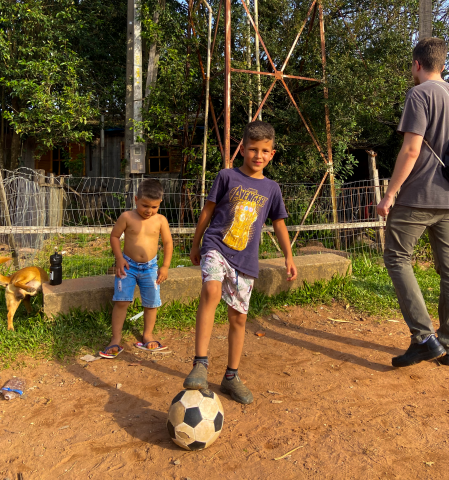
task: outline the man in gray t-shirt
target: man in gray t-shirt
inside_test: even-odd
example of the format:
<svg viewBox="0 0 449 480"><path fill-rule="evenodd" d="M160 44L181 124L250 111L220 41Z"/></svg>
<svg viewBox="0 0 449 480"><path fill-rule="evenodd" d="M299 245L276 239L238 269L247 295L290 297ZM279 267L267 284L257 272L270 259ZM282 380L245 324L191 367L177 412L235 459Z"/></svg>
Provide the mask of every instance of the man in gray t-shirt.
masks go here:
<svg viewBox="0 0 449 480"><path fill-rule="evenodd" d="M447 50L445 42L437 38L425 38L418 43L413 52L412 74L416 86L407 93L404 109L398 128L404 139L387 192L377 207L378 215L387 216L384 259L395 289L403 316L411 332L411 345L403 355L393 358L392 363L394 367L403 367L441 357L441 363L449 366L449 183L443 176L441 162L449 145L449 85L440 77L446 62ZM437 270L441 277L439 312L440 325L437 338L422 295L413 272L411 261L414 247L427 227ZM400 188L395 205L391 208L395 196Z"/></svg>

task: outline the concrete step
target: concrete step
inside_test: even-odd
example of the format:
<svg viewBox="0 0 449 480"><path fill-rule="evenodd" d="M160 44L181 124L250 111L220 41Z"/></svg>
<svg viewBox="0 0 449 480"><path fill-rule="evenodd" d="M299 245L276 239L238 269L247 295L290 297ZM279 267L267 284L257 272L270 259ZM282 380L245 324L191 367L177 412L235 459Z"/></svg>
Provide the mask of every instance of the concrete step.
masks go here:
<svg viewBox="0 0 449 480"><path fill-rule="evenodd" d="M298 278L292 282L286 282L285 263L283 258L259 260L259 277L255 282L254 288L271 296L287 290L301 287L305 281L312 283L321 280L329 280L336 274L343 276L351 272L351 261L335 254L315 255L294 257L294 261L298 271ZM74 308L94 311L111 304L114 290L114 276L110 275L87 277L76 279L64 280L60 286L43 285L44 313L49 316L59 313L67 313ZM162 303L177 301L186 302L200 295L202 283L200 267L187 267L170 269L168 278L161 286L161 295ZM137 287L133 298L140 297L139 287Z"/></svg>

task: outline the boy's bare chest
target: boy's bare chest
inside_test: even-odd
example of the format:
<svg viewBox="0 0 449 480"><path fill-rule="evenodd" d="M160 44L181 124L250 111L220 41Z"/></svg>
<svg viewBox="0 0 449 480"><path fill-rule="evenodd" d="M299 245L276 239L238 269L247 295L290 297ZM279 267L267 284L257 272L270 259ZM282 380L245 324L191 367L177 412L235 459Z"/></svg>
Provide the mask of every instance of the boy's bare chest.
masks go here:
<svg viewBox="0 0 449 480"><path fill-rule="evenodd" d="M160 230L160 222L155 219L147 219L149 220L137 221L133 221L129 222L125 231L125 235L137 237L152 237L159 236Z"/></svg>

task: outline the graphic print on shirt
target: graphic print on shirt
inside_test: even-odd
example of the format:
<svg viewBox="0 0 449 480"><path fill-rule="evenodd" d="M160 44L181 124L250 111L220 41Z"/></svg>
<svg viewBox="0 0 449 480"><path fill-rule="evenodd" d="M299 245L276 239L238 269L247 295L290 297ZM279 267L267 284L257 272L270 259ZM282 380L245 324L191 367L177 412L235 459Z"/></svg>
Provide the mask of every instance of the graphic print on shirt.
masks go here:
<svg viewBox="0 0 449 480"><path fill-rule="evenodd" d="M231 214L233 217L230 225L225 231L223 243L234 250L241 251L245 249L252 237L253 226L258 217L258 214L269 198L258 194L258 190L249 188L245 189L240 185L231 190L229 194L229 199L231 207Z"/></svg>

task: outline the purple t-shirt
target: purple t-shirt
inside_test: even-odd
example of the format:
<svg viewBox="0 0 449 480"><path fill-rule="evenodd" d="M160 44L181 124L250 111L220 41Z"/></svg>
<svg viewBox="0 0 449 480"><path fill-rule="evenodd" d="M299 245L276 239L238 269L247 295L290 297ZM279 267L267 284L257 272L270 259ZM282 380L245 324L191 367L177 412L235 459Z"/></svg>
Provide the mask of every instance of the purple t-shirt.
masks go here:
<svg viewBox="0 0 449 480"><path fill-rule="evenodd" d="M257 179L250 177L241 172L238 168L221 170L215 180L207 200L217 204L209 227L204 234L201 252L202 256L211 250L217 250L227 259L228 263L238 271L257 278L259 270L258 258L261 229L267 218L274 220L288 218L280 188L276 182L267 178Z"/></svg>

